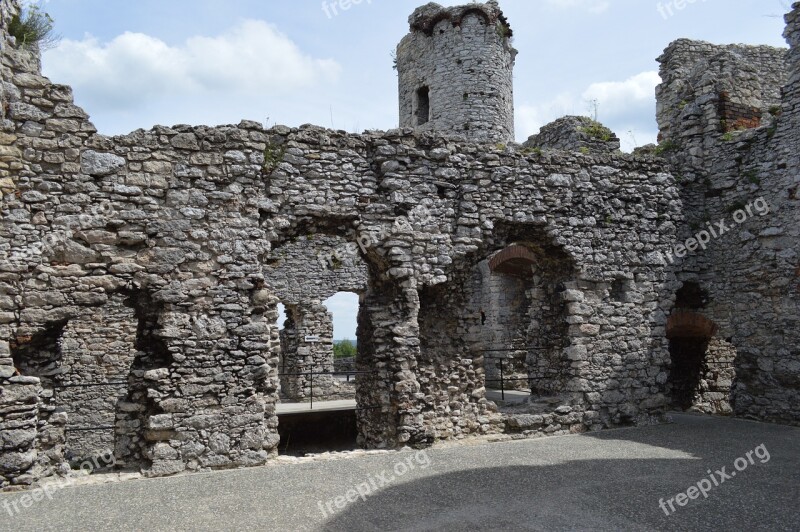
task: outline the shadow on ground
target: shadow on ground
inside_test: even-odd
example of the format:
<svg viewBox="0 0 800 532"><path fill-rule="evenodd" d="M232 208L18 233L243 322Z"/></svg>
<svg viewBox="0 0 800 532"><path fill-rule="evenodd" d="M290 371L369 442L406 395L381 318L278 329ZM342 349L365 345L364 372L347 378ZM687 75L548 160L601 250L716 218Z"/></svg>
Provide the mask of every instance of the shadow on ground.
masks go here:
<svg viewBox="0 0 800 532"><path fill-rule="evenodd" d="M800 472L797 465L800 454L800 430L794 428L680 414L676 425L603 432L584 436L585 440L601 440L605 455L617 448L631 459L588 459L585 452L559 456L559 463L538 466L484 467L440 474L394 485L363 501L355 502L325 523L324 530L580 530L726 530L800 530ZM708 498L695 500L668 516L659 507L659 499L673 497L725 465L727 474L734 471L734 460L763 443L771 455L765 464L755 457L755 463L708 492ZM667 453L671 458L647 458Z"/></svg>

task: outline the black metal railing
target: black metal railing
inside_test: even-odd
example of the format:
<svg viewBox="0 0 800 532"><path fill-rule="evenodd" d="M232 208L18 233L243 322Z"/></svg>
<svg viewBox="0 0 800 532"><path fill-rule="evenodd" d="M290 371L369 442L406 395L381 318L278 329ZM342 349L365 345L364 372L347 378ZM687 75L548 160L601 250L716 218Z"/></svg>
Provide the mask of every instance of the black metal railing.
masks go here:
<svg viewBox="0 0 800 532"><path fill-rule="evenodd" d="M532 389L531 382L534 379L529 375L526 377L505 377L505 362L513 360L510 356L485 356L485 360L495 360L499 361L499 378L486 378L484 382L488 383L492 382L500 384L501 400L505 400L505 382L511 382L527 381L528 385L528 390ZM487 349L482 350L483 353L527 353L531 351L540 351L548 349L544 347L525 347L527 348Z"/></svg>
<svg viewBox="0 0 800 532"><path fill-rule="evenodd" d="M310 371L293 372L283 373L279 373L277 377L308 377L309 389L309 409L313 411L314 397L314 376L336 376L343 375L347 377L347 382L350 382L350 376L355 377L359 375L370 374L377 374L379 370L370 370L366 371L352 370L338 371L334 370L316 371ZM356 408L356 410L368 410L382 408L379 406L364 407Z"/></svg>
<svg viewBox="0 0 800 532"><path fill-rule="evenodd" d="M488 360L499 360L499 378L489 378L485 379L485 383L496 382L500 383L501 400L505 400L505 383L508 382L528 381L528 388L531 388L531 377L505 377L504 372L504 361L510 360L506 358L497 358L487 357Z"/></svg>

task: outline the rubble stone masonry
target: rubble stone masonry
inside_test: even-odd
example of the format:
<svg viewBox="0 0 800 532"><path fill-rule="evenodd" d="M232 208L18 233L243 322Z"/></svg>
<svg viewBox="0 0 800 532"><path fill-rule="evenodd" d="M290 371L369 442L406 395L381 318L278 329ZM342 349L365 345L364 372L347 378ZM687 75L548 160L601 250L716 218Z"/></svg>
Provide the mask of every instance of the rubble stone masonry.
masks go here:
<svg viewBox="0 0 800 532"><path fill-rule="evenodd" d="M398 53L402 114L408 114L414 67L403 46L434 46L434 61L455 61L460 93L440 95L444 83L422 67L415 75L427 82L432 125L356 135L312 126L265 128L254 122L218 127L176 125L112 137L98 134L83 110L73 104L72 91L41 76L37 51L19 49L4 29L17 1L0 0L2 117L0 136L0 488L22 487L66 470L70 462L113 448L118 465L153 476L264 464L279 453L277 403L288 394L303 401L307 383L278 377L283 365L327 367L332 324L321 302L341 290L360 296L356 385L359 441L366 448L423 447L438 440L490 434L530 437L661 421L681 390L696 409L795 424L800 420L798 159L800 96L797 63L800 3L787 18L790 51L716 47L679 41L664 53L659 103L663 158L650 153L621 154L604 141L570 146L512 144L509 27L495 2L447 10L431 3L412 17L412 33ZM728 218L761 196L771 208L682 260L668 261L676 246L708 223ZM528 379L531 399L510 409L486 399L487 381L498 377L490 351L508 349L512 374ZM440 55L455 32L488 31L482 50ZM696 386L676 377L675 366L692 353L701 344ZM477 88L490 65L476 60L495 53L504 75L490 76L484 95ZM286 304L289 321L280 339L277 304ZM321 337L317 345L303 342L310 330ZM744 81L725 85L722 74ZM326 382L332 398L338 384Z"/></svg>

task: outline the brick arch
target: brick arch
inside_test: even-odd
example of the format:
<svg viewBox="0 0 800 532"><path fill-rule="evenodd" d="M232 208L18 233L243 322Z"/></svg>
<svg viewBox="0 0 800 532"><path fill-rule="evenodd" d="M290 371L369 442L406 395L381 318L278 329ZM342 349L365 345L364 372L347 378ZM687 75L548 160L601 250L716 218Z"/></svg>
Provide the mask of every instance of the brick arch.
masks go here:
<svg viewBox="0 0 800 532"><path fill-rule="evenodd" d="M512 244L499 252L489 260L489 269L494 273L501 273L518 275L528 273L528 266L537 263L537 257L534 252L527 247L517 244Z"/></svg>
<svg viewBox="0 0 800 532"><path fill-rule="evenodd" d="M487 12L480 8L471 8L466 10L457 16L453 20L453 26L460 26L465 18L469 15L475 15L483 19L486 26L490 25L493 21Z"/></svg>
<svg viewBox="0 0 800 532"><path fill-rule="evenodd" d="M669 318L667 324L667 338L705 338L709 339L716 335L718 327L713 321L695 312L685 311L675 311Z"/></svg>
<svg viewBox="0 0 800 532"><path fill-rule="evenodd" d="M418 29L422 31L429 36L432 35L435 28L437 24L443 21L448 20L452 22L452 17L450 13L445 11L421 23L412 24L412 29Z"/></svg>

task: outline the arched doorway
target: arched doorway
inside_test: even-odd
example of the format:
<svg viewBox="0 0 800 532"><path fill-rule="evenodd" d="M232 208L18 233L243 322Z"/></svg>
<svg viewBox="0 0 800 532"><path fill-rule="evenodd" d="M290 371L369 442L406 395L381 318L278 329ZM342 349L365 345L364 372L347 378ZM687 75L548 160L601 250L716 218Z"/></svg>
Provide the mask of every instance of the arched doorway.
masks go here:
<svg viewBox="0 0 800 532"><path fill-rule="evenodd" d="M389 446L393 432L389 395L396 372L389 371L383 358L394 354L383 347L384 339L376 340L385 330L383 323L386 308L393 300L386 287L375 280L383 276L380 269L358 246L351 245L356 238L343 229L305 227L302 235L273 247L271 258L264 265L265 287L275 295L283 311L278 319L280 360L275 372L280 384L276 409L281 440L278 451L287 454L344 450L348 448Z"/></svg>
<svg viewBox="0 0 800 532"><path fill-rule="evenodd" d="M503 417L492 415L500 408L514 408L522 402L531 411L541 409L553 411L567 394L566 385L576 371L565 355L570 343L567 303L564 293L575 276L574 263L565 250L551 243L543 228L513 225L496 227L494 242L488 242L486 248L460 260L460 264L453 267L447 283L422 288L419 292L419 331L420 353L418 359L419 395L425 397L421 414L430 428L423 437L424 442L498 430L492 421Z"/></svg>
<svg viewBox="0 0 800 532"><path fill-rule="evenodd" d="M718 336L719 328L715 323L699 313L688 310L676 310L670 317L667 324L667 333L671 362L668 383L672 399L672 407L683 411L690 410L716 414L731 414L731 390L735 374L734 362L736 354L735 348L728 342Z"/></svg>

